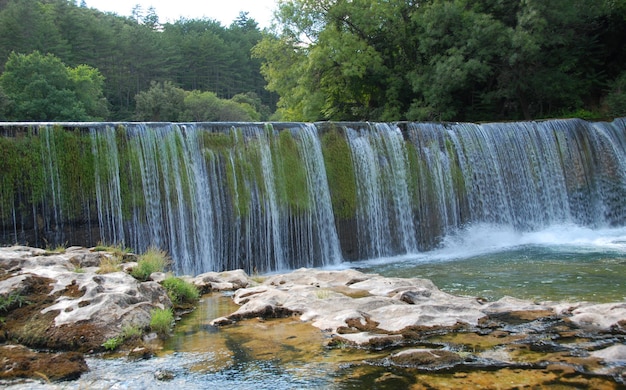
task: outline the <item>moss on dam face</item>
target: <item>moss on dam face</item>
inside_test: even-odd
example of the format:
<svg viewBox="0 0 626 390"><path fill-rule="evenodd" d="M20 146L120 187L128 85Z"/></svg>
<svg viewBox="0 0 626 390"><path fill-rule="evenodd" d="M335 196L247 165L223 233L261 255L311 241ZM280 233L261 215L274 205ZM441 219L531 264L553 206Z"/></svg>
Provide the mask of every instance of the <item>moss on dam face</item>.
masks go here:
<svg viewBox="0 0 626 390"><path fill-rule="evenodd" d="M153 244L170 251L180 272L243 268L250 271L329 265L345 260L367 259L428 250L438 247L445 236L472 223L497 224L524 232L564 222L587 226L622 226L626 221L626 211L621 200L626 198L626 178L623 173L625 120L592 123L574 119L533 122L479 124L463 123L329 123L0 123L0 241L5 244L22 243L41 246L69 244L121 243L140 251Z"/></svg>

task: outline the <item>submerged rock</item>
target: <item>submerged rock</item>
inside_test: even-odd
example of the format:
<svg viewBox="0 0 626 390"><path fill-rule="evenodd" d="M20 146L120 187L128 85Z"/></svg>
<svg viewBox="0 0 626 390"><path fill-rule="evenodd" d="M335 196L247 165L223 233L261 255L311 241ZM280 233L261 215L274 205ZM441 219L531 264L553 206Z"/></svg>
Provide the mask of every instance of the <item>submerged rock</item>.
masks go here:
<svg viewBox="0 0 626 390"><path fill-rule="evenodd" d="M26 378L35 376L43 379L52 381L77 379L83 373L89 369L81 353L74 352L49 353L41 352L37 352L20 345L5 345L0 347L0 379L7 379Z"/></svg>
<svg viewBox="0 0 626 390"><path fill-rule="evenodd" d="M600 347L626 342L624 303L606 304L544 302L540 303L508 297L492 302L470 297L455 296L439 290L431 281L417 278L402 279L362 273L356 270L332 271L302 269L287 274L270 276L260 284L236 290L232 300L240 306L235 312L212 321L212 325L221 326L249 318L266 318L294 316L317 327L330 337L327 346L338 348L349 346L380 351L389 349L388 357L370 362L376 366L394 366L436 372L454 369L460 374L486 369L490 370L522 369L538 373L538 383L548 382L559 376L576 378L582 383L597 375L607 377L609 382L623 383L623 349L616 347L594 352Z"/></svg>

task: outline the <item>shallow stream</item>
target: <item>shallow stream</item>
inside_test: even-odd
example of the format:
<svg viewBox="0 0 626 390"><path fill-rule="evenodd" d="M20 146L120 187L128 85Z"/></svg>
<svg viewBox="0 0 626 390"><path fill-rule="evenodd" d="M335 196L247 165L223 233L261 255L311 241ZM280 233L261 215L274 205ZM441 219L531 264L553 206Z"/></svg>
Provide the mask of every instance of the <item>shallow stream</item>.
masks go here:
<svg viewBox="0 0 626 390"><path fill-rule="evenodd" d="M567 377L550 371L513 369L461 372L427 373L380 364L380 357L389 354L346 348L325 348L326 334L295 318L265 321L256 319L217 329L209 325L211 320L237 310L228 294L212 294L204 297L196 311L178 323L173 337L166 342L158 356L152 359L129 363L125 358L88 358L91 370L76 381L52 386L32 381L11 387L24 389L51 388L84 389L149 389L158 387L172 389L356 389L371 388L384 389L411 388L420 389L419 383L450 388L520 388L525 386L560 389L593 388L618 388L616 384L595 378ZM608 302L626 300L626 228L594 230L572 226L560 226L533 233L519 233L492 226L476 226L447 239L442 249L433 252L344 264L337 268L356 268L389 276L429 278L445 291L457 294L479 296L493 301L505 295L536 300L558 300Z"/></svg>

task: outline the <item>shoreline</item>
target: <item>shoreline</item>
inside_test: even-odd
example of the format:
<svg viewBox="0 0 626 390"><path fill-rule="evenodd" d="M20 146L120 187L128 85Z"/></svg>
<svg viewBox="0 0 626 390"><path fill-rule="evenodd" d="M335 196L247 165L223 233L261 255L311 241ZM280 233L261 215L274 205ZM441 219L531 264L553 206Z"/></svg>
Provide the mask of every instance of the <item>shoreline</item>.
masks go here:
<svg viewBox="0 0 626 390"><path fill-rule="evenodd" d="M429 372L448 370L472 371L484 366L499 370L520 368L552 372L556 369L569 373L560 376L600 377L619 386L626 384L626 302L596 304L587 302L534 302L508 297L489 302L473 297L461 297L443 292L429 280L416 278L390 278L349 269L334 271L314 269L300 269L281 274L253 278L241 270L207 273L180 277L195 285L201 293L231 290L238 308L234 313L212 320L211 326L226 328L235 323L251 319L293 318L317 328L327 336L326 348L352 348L390 352L377 363ZM146 340L156 338L149 331L149 314L151 309L173 307L160 283L166 275L154 274L147 282L139 282L126 273L134 264L130 255L119 272L99 274L100 261L113 255L79 247L67 248L64 253L48 253L42 249L23 247L0 247L0 295L4 300L2 331L4 336L2 350L9 357L17 355L18 349L26 356L36 353L47 359L62 355L74 364L77 370L61 375L52 372L44 375L51 380L74 380L88 369L83 356L104 356L103 342L120 335L124 326L131 323L144 329L144 335L122 348L132 359L150 359L154 354ZM42 378L39 373L21 373L15 377ZM532 362L521 359L530 352L537 354ZM2 379L7 377L14 367L4 366Z"/></svg>

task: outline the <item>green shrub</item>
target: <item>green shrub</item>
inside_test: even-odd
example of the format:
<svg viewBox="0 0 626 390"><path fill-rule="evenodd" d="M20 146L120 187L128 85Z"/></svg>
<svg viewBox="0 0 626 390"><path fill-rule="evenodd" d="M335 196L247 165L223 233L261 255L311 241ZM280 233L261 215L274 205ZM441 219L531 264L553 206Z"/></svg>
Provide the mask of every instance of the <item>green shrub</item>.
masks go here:
<svg viewBox="0 0 626 390"><path fill-rule="evenodd" d="M138 265L131 271L131 275L137 279L143 281L148 280L151 274L155 272L164 272L166 267L169 263L169 259L166 254L166 252L150 246L147 251L138 258Z"/></svg>
<svg viewBox="0 0 626 390"><path fill-rule="evenodd" d="M608 110L608 114L614 117L619 117L626 116L626 72L623 72L615 81L613 84L612 89L605 99L605 101Z"/></svg>
<svg viewBox="0 0 626 390"><path fill-rule="evenodd" d="M172 325L174 318L173 313L171 309L155 309L151 311L150 328L155 332L159 334L164 335L168 333Z"/></svg>
<svg viewBox="0 0 626 390"><path fill-rule="evenodd" d="M123 343L124 339L121 337L113 337L108 339L101 345L107 350L112 351L116 349Z"/></svg>
<svg viewBox="0 0 626 390"><path fill-rule="evenodd" d="M141 328L139 326L133 325L127 325L123 328L122 332L122 336L125 340L133 338L140 337L143 333Z"/></svg>
<svg viewBox="0 0 626 390"><path fill-rule="evenodd" d="M171 276L165 279L162 284L167 291L169 297L173 303L179 305L185 303L191 303L196 302L199 298L199 292L196 286L180 278Z"/></svg>

